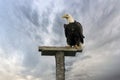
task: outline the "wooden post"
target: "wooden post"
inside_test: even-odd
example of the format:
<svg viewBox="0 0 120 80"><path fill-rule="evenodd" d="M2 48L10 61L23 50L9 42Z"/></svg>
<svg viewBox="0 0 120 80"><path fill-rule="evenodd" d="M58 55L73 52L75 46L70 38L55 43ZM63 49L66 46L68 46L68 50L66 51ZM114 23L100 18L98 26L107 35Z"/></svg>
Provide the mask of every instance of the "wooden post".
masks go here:
<svg viewBox="0 0 120 80"><path fill-rule="evenodd" d="M65 58L64 57L64 52L57 52L55 56L56 62L56 80L65 80L65 67L64 64L65 66L64 62Z"/></svg>
<svg viewBox="0 0 120 80"><path fill-rule="evenodd" d="M55 56L56 62L56 80L65 80L65 62L64 64L65 60L65 56L75 56L76 54L76 52L82 52L82 51L80 48L79 50L74 48L60 47L53 47L45 46L41 46L40 48L39 46L39 51L41 51L43 56Z"/></svg>

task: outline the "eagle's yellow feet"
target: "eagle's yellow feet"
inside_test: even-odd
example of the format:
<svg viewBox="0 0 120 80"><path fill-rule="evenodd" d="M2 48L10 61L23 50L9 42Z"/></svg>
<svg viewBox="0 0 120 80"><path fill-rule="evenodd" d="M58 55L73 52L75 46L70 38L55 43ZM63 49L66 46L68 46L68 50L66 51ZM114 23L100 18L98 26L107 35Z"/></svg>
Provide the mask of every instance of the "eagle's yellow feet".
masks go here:
<svg viewBox="0 0 120 80"><path fill-rule="evenodd" d="M74 47L77 49L81 49L81 46L75 45Z"/></svg>

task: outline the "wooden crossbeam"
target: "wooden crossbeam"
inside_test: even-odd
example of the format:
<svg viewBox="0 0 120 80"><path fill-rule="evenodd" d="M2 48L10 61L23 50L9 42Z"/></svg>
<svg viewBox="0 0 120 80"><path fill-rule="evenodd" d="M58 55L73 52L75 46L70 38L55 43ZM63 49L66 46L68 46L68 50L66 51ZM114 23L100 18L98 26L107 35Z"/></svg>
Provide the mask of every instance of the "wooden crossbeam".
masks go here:
<svg viewBox="0 0 120 80"><path fill-rule="evenodd" d="M42 51L42 55L47 56L55 56L56 54L56 52L64 52L64 56L75 56L76 52L83 52L81 51L83 50L74 48L68 47L61 47L47 46L40 46L39 49L39 51Z"/></svg>

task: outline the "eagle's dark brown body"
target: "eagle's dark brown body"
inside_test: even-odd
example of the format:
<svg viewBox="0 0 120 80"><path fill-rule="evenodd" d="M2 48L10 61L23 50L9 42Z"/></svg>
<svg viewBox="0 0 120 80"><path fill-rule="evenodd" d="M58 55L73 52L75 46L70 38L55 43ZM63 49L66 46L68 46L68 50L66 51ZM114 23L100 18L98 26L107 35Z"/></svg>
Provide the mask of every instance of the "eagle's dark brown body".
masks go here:
<svg viewBox="0 0 120 80"><path fill-rule="evenodd" d="M84 39L83 33L83 29L80 23L75 21L73 23L65 24L64 23L65 35L67 40L67 44L71 46L78 45L78 47L80 43L84 43L83 37Z"/></svg>

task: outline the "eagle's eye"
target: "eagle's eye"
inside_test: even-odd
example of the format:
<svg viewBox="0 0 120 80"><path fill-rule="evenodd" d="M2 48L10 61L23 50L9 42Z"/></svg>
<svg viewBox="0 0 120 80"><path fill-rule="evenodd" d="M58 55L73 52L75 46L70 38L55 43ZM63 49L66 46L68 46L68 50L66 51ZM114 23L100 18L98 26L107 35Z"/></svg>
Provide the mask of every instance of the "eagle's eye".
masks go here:
<svg viewBox="0 0 120 80"><path fill-rule="evenodd" d="M67 17L70 15L66 14Z"/></svg>

